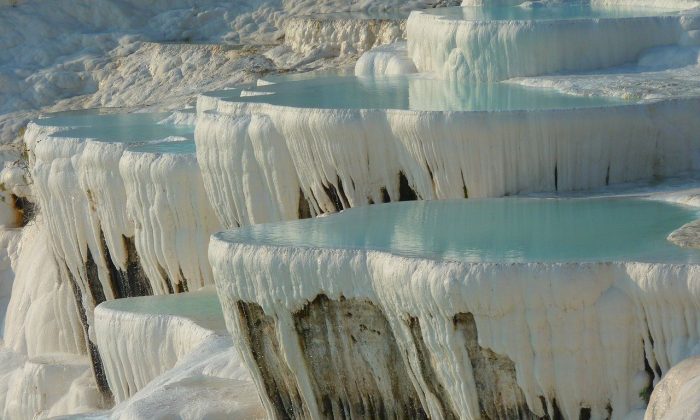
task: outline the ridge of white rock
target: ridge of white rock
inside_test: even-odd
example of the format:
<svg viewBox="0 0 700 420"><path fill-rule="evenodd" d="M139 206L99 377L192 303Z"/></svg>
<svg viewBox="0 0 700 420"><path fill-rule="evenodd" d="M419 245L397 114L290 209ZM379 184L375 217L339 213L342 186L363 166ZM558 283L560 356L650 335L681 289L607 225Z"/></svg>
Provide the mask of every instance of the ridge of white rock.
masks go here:
<svg viewBox="0 0 700 420"><path fill-rule="evenodd" d="M565 191L597 188L610 184L675 175L700 168L700 145L697 141L698 121L694 116L700 106L698 98L653 101L648 103L576 109L489 112L445 112L299 108L221 100L200 96L199 103L211 110L200 112L195 135L199 163L207 192L221 222L226 227L293 219L367 204L398 200L413 195L420 199L495 197L532 191ZM634 156L629 155L629 148L635 148Z"/></svg>
<svg viewBox="0 0 700 420"><path fill-rule="evenodd" d="M371 14L349 13L339 13L335 14L293 17L287 20L284 28L286 45L299 54L308 54L319 48L331 54L339 55L361 53L380 45L392 43L405 38L405 30L406 22L405 18L375 18Z"/></svg>
<svg viewBox="0 0 700 420"><path fill-rule="evenodd" d="M505 415L528 410L538 416L554 416L557 410L566 418L577 418L584 410L593 418L620 418L645 406L642 396L645 390L676 364L700 348L700 334L696 307L700 268L693 264L617 262L611 263L463 263L400 257L383 251L304 248L228 242L224 234L216 234L211 242L210 257L227 324L232 335L247 338L235 342L263 395L265 407L271 415L292 411L303 417L330 415L329 406L321 405L322 395L340 393L351 406L356 396L335 382L324 391L322 380L326 358L314 363L316 350L335 361L333 367L346 366L387 385L410 380L417 393L400 395L397 389L367 386L367 393L381 398L389 412L416 416L421 407L430 417L480 418L485 405ZM495 353L490 363L500 364L501 398L486 403L492 379L468 347L470 335L487 354ZM350 340L349 334L358 334L356 351L367 356L358 366L342 354L342 340ZM386 353L400 353L405 367L395 371L385 371ZM324 334L323 319L328 322L327 353L316 347L315 334ZM258 339L264 330L267 339Z"/></svg>
<svg viewBox="0 0 700 420"><path fill-rule="evenodd" d="M689 10L700 6L700 3L696 0L590 0L591 4L599 6L636 7L642 7L673 10ZM462 0L461 6L482 6L486 4L493 4L501 6L512 6L535 7L559 3L558 1L542 0L529 1L517 0L498 0L494 2L486 2L483 0Z"/></svg>
<svg viewBox="0 0 700 420"><path fill-rule="evenodd" d="M136 253L156 295L186 290L195 290L213 283L206 253L210 234L218 230L220 226L208 201L195 155L191 154L166 154L133 152L127 151L120 159L119 170L125 185L127 194L126 204L128 217L134 222Z"/></svg>
<svg viewBox="0 0 700 420"><path fill-rule="evenodd" d="M665 97L700 96L700 49L696 47L675 45L655 48L645 51L636 62L615 68L581 74L553 75L511 79L507 82L535 88L553 89L566 94L581 96L604 96L634 99L651 100ZM700 28L700 18L695 24Z"/></svg>
<svg viewBox="0 0 700 420"><path fill-rule="evenodd" d="M680 22L680 14L670 15L612 18L592 18L549 20L462 20L458 18L449 18L416 10L409 17L407 24L408 54L420 72L432 72L446 79L467 80L498 81L516 77L532 76L560 72L577 72L615 66L635 60L643 50L651 47L678 43L683 33Z"/></svg>
<svg viewBox="0 0 700 420"><path fill-rule="evenodd" d="M46 128L32 123L26 132L30 149L30 167L36 199L50 233L49 242L57 260L62 283L73 285L88 348L101 389L106 394L110 393L95 346L93 308L101 302L121 297L179 292L198 288L211 281L210 267L204 253L209 235L218 229L218 223L204 196L202 183L194 155L173 156L160 154L125 153L127 144L64 137L54 128Z"/></svg>
<svg viewBox="0 0 700 420"><path fill-rule="evenodd" d="M106 376L117 403L124 401L143 388L152 380L175 366L179 361L205 342L215 336L226 335L222 314L214 290L207 290L172 296L136 297L105 302L95 308L95 327L98 347L105 369Z"/></svg>

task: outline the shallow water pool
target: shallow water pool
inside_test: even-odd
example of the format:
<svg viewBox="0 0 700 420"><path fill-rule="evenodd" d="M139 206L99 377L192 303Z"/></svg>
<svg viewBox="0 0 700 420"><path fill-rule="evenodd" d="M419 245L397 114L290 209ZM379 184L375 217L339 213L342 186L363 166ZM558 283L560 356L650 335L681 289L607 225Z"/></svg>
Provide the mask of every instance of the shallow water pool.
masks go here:
<svg viewBox="0 0 700 420"><path fill-rule="evenodd" d="M555 199L506 198L407 202L376 205L351 209L332 216L282 223L252 226L222 233L224 239L231 242L278 246L380 250L403 256L471 262L579 262L624 261L694 263L700 262L700 250L684 249L671 244L666 238L671 232L700 215L698 209L656 201L628 198Z"/></svg>
<svg viewBox="0 0 700 420"><path fill-rule="evenodd" d="M239 92L232 92L220 98L232 102L265 103L284 106L305 108L346 109L391 109L429 111L497 111L578 108L617 105L631 102L599 96L578 96L563 94L554 90L528 87L507 83L470 82L466 83L445 81L420 75L373 77L359 77L352 75L321 75L313 78L305 79L292 78L280 79L278 83L252 88L248 90L260 94L256 96L240 96Z"/></svg>

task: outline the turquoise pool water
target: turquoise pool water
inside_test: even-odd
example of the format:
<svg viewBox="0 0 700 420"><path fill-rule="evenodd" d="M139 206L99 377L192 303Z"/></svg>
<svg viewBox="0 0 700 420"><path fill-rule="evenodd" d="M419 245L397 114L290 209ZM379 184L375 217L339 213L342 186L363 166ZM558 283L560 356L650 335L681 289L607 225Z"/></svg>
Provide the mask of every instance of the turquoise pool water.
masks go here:
<svg viewBox="0 0 700 420"><path fill-rule="evenodd" d="M276 84L251 88L255 92L272 93L265 95L240 97L240 93L231 91L221 98L231 102L265 103L284 106L307 108L350 109L404 109L430 111L496 111L574 108L604 106L629 103L620 99L566 95L553 90L527 87L506 83L455 83L417 75L405 76L365 77L334 75L322 75L309 79L284 79Z"/></svg>
<svg viewBox="0 0 700 420"><path fill-rule="evenodd" d="M82 111L73 111L56 114L35 121L38 125L66 127L51 135L55 137L88 138L108 142L139 143L166 139L193 140L194 136L194 127L186 125L176 125L159 122L171 115L167 112L143 113L106 113L101 110L84 110Z"/></svg>
<svg viewBox="0 0 700 420"><path fill-rule="evenodd" d="M121 112L117 112L107 109L86 109L84 110L78 110L53 113L34 121L37 124L45 126L76 127L101 126L156 124L171 114L166 112L133 113Z"/></svg>
<svg viewBox="0 0 700 420"><path fill-rule="evenodd" d="M648 200L628 198L556 199L504 198L391 203L351 209L332 216L290 222L251 226L221 233L221 237L231 242L300 247L380 250L403 256L470 262L577 262L624 261L700 263L700 251L677 247L666 240L669 233L686 223L700 217L700 211L689 207Z"/></svg>
<svg viewBox="0 0 700 420"><path fill-rule="evenodd" d="M141 143L133 146L129 146L127 150L135 152L171 154L185 154L196 153L195 144L194 140L188 139L187 140L177 141L165 141Z"/></svg>
<svg viewBox="0 0 700 420"><path fill-rule="evenodd" d="M104 302L99 306L109 309L124 312L141 314L181 316L192 320L205 327L217 330L225 329L222 310L215 289L206 289L200 291L161 296L149 296L118 299Z"/></svg>
<svg viewBox="0 0 700 420"><path fill-rule="evenodd" d="M437 8L421 12L442 17L453 20L482 21L527 20L563 20L601 18L625 18L654 16L677 13L673 10L648 7L639 7L615 5L593 5L587 2L574 2L558 3L546 5L538 2L525 2L521 5L495 5Z"/></svg>

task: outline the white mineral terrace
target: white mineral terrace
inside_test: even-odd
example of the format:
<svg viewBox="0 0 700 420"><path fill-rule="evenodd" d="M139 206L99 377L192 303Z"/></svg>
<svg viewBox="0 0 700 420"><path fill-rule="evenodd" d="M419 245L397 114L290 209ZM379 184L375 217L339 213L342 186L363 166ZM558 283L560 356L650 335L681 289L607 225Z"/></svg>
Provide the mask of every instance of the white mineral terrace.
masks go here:
<svg viewBox="0 0 700 420"><path fill-rule="evenodd" d="M539 416L558 412L571 419L586 411L593 418L620 418L645 406L642 395L664 372L699 349L698 286L700 282L700 251L683 249L665 241L668 233L698 216L697 208L640 199L602 198L598 199L513 199L399 203L348 210L325 218L247 227L214 235L209 255L227 324L256 383L269 414L312 417L373 412L379 405L390 415L416 415L422 410L433 418L478 418L484 415L514 416L529 411ZM250 335L250 325L262 322L278 342L262 344ZM325 377L329 372L349 378L329 386ZM400 353L404 364L391 365L388 353ZM399 393L398 382L410 380L413 389ZM477 354L490 354L485 363Z"/></svg>
<svg viewBox="0 0 700 420"><path fill-rule="evenodd" d="M70 415L93 420L324 418L478 419L517 418L658 420L696 419L700 411L700 0L464 0L460 8L455 0L302 0L229 2L221 0L135 1L114 0L8 1L0 3L0 29L0 91L0 137L25 143L3 146L0 189L0 418L11 420ZM102 105L123 107L41 114L50 111Z"/></svg>
<svg viewBox="0 0 700 420"><path fill-rule="evenodd" d="M77 307L87 340L87 345L101 390L109 393L96 348L93 308L103 301L122 297L171 293L197 289L212 282L206 251L209 237L219 226L206 198L193 149L192 126L178 123L189 119L166 113L136 114L106 114L89 111L56 116L31 123L26 132L35 199L43 213L43 224L49 231L49 246L58 264L58 271L64 284L74 284Z"/></svg>
<svg viewBox="0 0 700 420"><path fill-rule="evenodd" d="M117 402L123 401L141 389L153 379L173 367L181 359L213 335L225 335L225 325L215 290L209 290L169 296L141 297L114 300L102 303L95 310L95 325L98 347L110 387Z"/></svg>
<svg viewBox="0 0 700 420"><path fill-rule="evenodd" d="M688 30L697 29L697 14L686 15L673 9L621 5L594 1L590 2L564 2L544 7L535 2L530 5L504 5L497 3L490 5L449 8L412 12L407 22L408 55L412 58L419 71L435 73L447 79L497 81L520 76L535 76L550 73L583 71L614 66L635 60L643 50L651 47L678 43Z"/></svg>
<svg viewBox="0 0 700 420"><path fill-rule="evenodd" d="M231 338L226 331L223 316L215 290L211 288L172 296L135 297L104 302L95 309L95 325L98 347L108 381L117 403L110 417L120 419L143 418L152 404L162 404L164 396L173 400L169 407L162 409L161 416L182 416L193 418L262 418L264 415L248 372L241 365L238 357L231 347ZM167 389L177 389L173 395L161 395Z"/></svg>
<svg viewBox="0 0 700 420"><path fill-rule="evenodd" d="M699 121L700 99L693 97L637 102L611 98L567 95L546 89L525 89L514 84L474 82L463 86L421 75L387 77L324 76L256 87L257 91L271 94L242 97L237 89L198 97L198 121L195 132L198 160L209 198L223 226L227 227L298 218L304 211L314 215L346 208L413 197L428 199L495 197L532 191L565 191L598 188L605 185L674 175L700 168Z"/></svg>

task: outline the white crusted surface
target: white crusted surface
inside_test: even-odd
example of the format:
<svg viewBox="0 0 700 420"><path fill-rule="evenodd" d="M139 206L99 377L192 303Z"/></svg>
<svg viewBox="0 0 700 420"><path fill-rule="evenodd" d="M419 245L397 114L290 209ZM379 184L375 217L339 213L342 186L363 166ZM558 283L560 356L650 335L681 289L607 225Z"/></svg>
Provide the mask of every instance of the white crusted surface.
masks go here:
<svg viewBox="0 0 700 420"><path fill-rule="evenodd" d="M480 21L450 20L417 11L410 15L407 24L408 54L421 72L433 72L447 79L497 81L520 76L535 76L550 73L583 71L614 66L635 60L641 51L650 47L677 43L681 37L682 32L679 16L646 17L613 19L580 19L556 21Z"/></svg>
<svg viewBox="0 0 700 420"><path fill-rule="evenodd" d="M566 191L598 188L611 184L669 176L696 169L700 163L700 144L696 135L700 122L695 116L700 106L698 99L684 99L633 105L546 111L470 112L439 112L295 108L219 101L217 110L200 113L195 135L199 163L208 195L224 227L298 218L299 186L309 203L312 215L337 210L326 190L330 186L344 193L342 208L382 202L385 193L393 201L399 200L399 172L403 174L420 199L464 198L466 190L469 197L494 197L537 191ZM263 141L269 142L264 156L256 152Z"/></svg>
<svg viewBox="0 0 700 420"><path fill-rule="evenodd" d="M355 66L355 75L360 76L370 76L397 75L408 74L417 72L416 68L412 60L407 55L406 42L400 42L373 48L366 52L360 57Z"/></svg>
<svg viewBox="0 0 700 420"><path fill-rule="evenodd" d="M279 337L286 360L300 360L300 349L288 324L289 317L321 292L336 300L340 297L368 299L380 307L389 320L400 347L408 352L408 363L418 363L409 332L402 320L409 315L419 318L424 341L431 354L437 376L445 388L448 399L463 417L476 418L476 391L468 358L452 327L454 314L468 312L474 315L479 333L479 344L509 358L515 363L519 384L532 411L541 416L552 408L541 406L538 396L544 396L550 405L554 398L565 417L577 417L581 406L591 407L593 418L606 417L608 401L617 417L645 407L638 394L650 381L644 372L644 354L652 366L658 365L663 373L688 355L700 342L696 306L700 269L695 266L627 263L611 264L464 264L402 258L379 252L283 248L228 244L216 236L210 248L210 257L231 334L241 334L235 303L239 300L259 303L267 314L280 321ZM293 366L301 391L307 401L314 396L303 385L308 374L301 364ZM248 366L255 369L252 355L242 342L236 342ZM413 381L423 395L432 395L417 377Z"/></svg>

